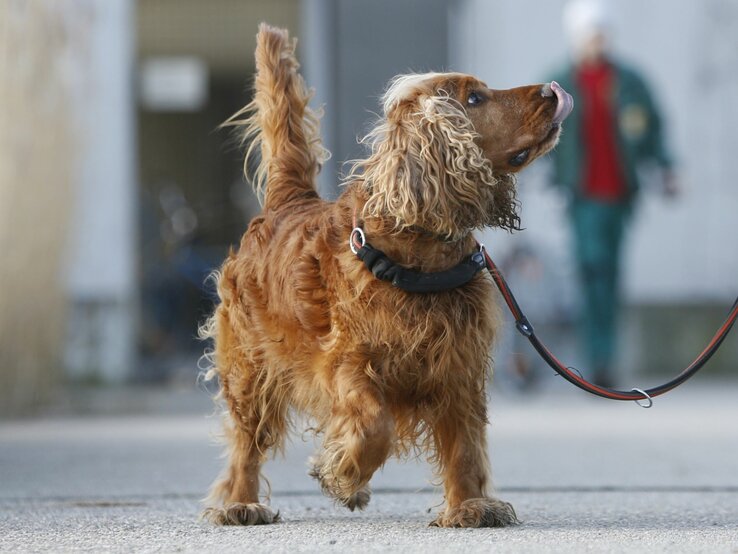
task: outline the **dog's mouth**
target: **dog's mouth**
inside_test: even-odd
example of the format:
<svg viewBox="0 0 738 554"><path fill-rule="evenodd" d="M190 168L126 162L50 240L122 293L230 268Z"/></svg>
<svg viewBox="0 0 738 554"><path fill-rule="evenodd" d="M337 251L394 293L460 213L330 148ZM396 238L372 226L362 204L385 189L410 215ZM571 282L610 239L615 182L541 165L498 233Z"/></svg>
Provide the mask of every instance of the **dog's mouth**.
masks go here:
<svg viewBox="0 0 738 554"><path fill-rule="evenodd" d="M561 124L555 124L549 128L549 130L542 139L521 150L515 151L515 153L508 157L506 162L507 170L517 171L524 166L530 163L535 159L547 153L554 148L558 141L559 135L561 128Z"/></svg>
<svg viewBox="0 0 738 554"><path fill-rule="evenodd" d="M547 97L555 96L557 101L552 118L549 123L550 127L543 139L538 142L533 146L519 152L514 155L508 162L512 167L518 167L530 162L533 159L547 153L555 147L558 141L562 126L562 122L570 115L573 109L573 98L555 80L549 84L544 86L543 95Z"/></svg>
<svg viewBox="0 0 738 554"><path fill-rule="evenodd" d="M543 154L555 146L558 140L561 129L562 122L571 114L574 105L572 96L563 89L556 81L552 81L549 86L551 91L556 96L557 104L551 122L551 128L545 137L538 145Z"/></svg>
<svg viewBox="0 0 738 554"><path fill-rule="evenodd" d="M547 95L549 96L553 93L558 101L551 121L551 128L538 146L542 154L552 149L557 143L563 122L572 112L574 105L572 96L563 89L556 81L552 81L546 88L548 89Z"/></svg>
<svg viewBox="0 0 738 554"><path fill-rule="evenodd" d="M559 138L560 133L562 128L560 122L552 125L551 129L539 143L538 148L542 154L547 152L555 146Z"/></svg>

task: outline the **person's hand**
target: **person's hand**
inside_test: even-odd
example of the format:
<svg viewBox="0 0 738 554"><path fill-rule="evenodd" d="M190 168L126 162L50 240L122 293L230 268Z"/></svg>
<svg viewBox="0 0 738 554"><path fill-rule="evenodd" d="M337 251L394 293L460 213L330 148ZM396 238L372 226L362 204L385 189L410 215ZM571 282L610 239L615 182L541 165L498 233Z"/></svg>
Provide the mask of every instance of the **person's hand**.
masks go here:
<svg viewBox="0 0 738 554"><path fill-rule="evenodd" d="M678 197L681 191L681 187L678 179L675 173L669 169L665 169L663 172L663 193L666 198L672 200Z"/></svg>

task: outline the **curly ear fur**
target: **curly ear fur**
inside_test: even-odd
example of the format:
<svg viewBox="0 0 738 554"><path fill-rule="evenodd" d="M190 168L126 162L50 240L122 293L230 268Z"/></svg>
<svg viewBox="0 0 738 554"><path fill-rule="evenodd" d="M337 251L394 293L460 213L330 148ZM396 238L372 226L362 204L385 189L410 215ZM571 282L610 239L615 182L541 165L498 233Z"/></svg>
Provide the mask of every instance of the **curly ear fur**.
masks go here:
<svg viewBox="0 0 738 554"><path fill-rule="evenodd" d="M520 225L516 210L514 179L512 175L495 175L491 164L475 141L478 136L460 104L442 90L434 95L420 94L413 102L398 98L397 88L402 87L402 93L407 95L408 84L397 80L385 95L386 119L376 126L363 140L372 147L369 158L354 163L349 178L360 180L368 196L363 213L364 217L390 218L396 231L417 226L435 234L458 238L472 229L489 225L515 230Z"/></svg>

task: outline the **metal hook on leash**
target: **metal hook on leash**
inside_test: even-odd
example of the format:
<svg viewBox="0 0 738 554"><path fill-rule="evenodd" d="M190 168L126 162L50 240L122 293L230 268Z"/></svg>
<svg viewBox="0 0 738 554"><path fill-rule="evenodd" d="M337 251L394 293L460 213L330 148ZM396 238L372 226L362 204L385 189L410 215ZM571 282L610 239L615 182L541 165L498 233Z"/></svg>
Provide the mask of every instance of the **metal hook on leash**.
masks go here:
<svg viewBox="0 0 738 554"><path fill-rule="evenodd" d="M639 406L645 409L651 408L653 405L653 401L652 397L643 390L639 388L632 388L631 391L633 392L637 392L643 395L645 397L642 399L635 399L634 402ZM648 404L644 404L640 403L644 400L648 400Z"/></svg>

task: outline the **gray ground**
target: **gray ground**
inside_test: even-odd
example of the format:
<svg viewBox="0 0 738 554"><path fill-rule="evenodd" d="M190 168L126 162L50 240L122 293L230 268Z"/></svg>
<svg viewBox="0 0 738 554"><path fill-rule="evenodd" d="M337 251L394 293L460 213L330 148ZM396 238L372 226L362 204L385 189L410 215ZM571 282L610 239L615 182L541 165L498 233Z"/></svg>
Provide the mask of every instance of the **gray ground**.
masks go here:
<svg viewBox="0 0 738 554"><path fill-rule="evenodd" d="M500 497L513 503L524 524L508 529L448 530L427 527L443 498L429 483L430 470L423 462L389 463L373 480L374 495L366 512L354 513L333 507L307 476L305 461L313 445L296 436L285 459L270 463L266 471L273 485L272 505L281 511L284 521L276 525L247 528L217 528L198 521L199 501L222 464L212 437L217 430L217 418L205 418L210 408L204 395L143 393L134 399L138 415L64 416L0 424L0 551L241 551L264 552L324 551L481 552L622 552L629 551L738 553L738 384L711 385L691 383L657 401L653 410L643 410L630 403L615 403L589 397L559 385L547 394L521 398L493 392L490 435L491 455ZM151 413L166 405L167 415Z"/></svg>

